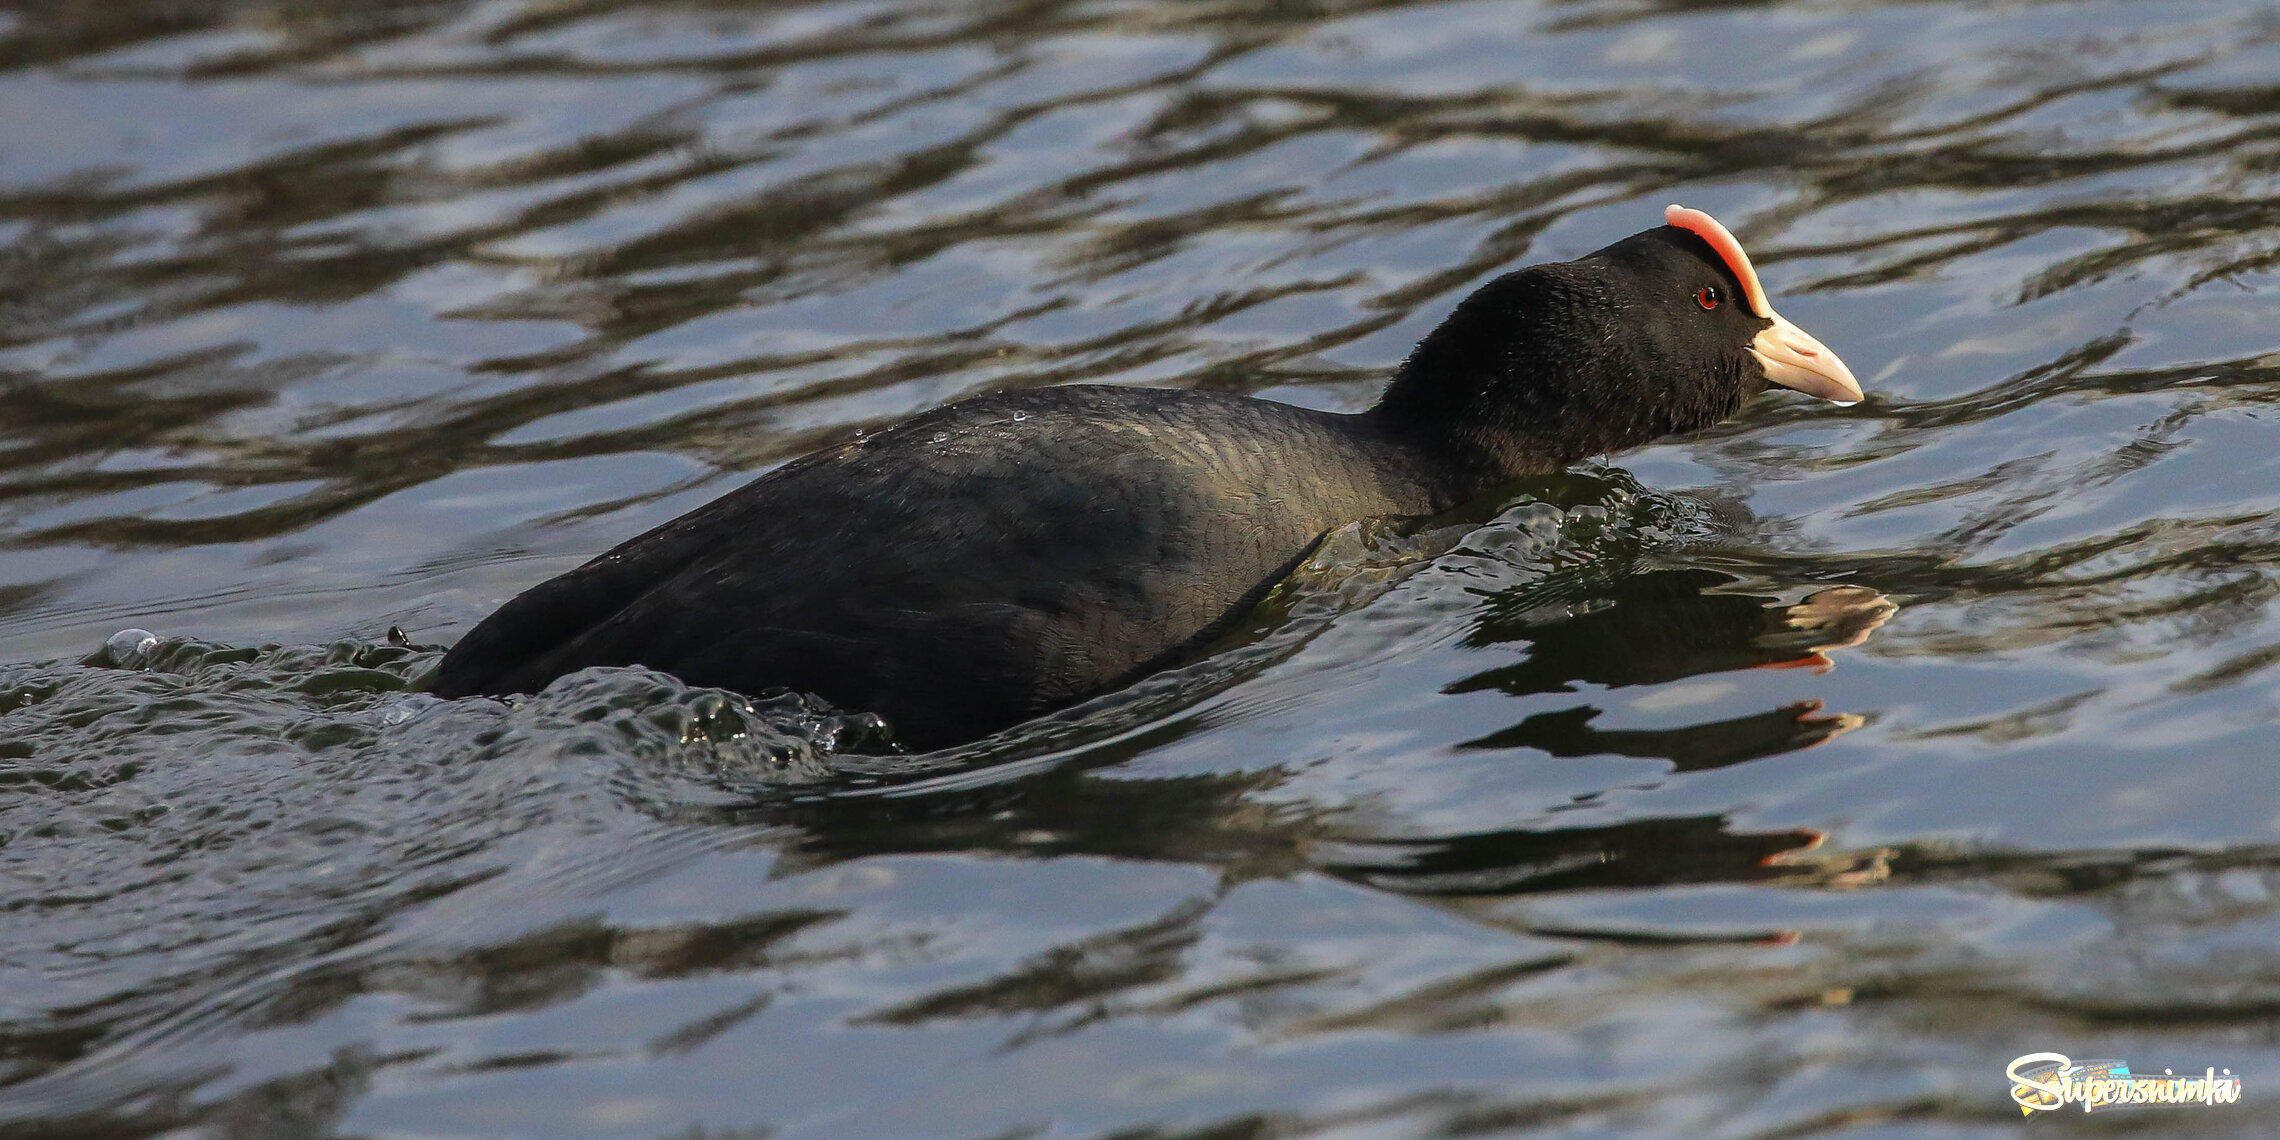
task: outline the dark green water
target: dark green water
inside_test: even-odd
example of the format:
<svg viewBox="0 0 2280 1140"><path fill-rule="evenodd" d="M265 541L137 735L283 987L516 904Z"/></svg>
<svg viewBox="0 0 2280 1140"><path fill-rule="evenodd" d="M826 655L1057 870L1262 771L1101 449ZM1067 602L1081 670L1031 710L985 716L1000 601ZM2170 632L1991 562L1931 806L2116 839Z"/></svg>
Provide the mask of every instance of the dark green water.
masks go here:
<svg viewBox="0 0 2280 1140"><path fill-rule="evenodd" d="M1556 0L1504 3L644 3L621 0L0 0L0 1138L1281 1138L1286 1137L2268 1135L2280 1088L2280 17L2260 2ZM756 703L634 670L582 676L516 708L411 693L434 654L505 597L814 446L971 392L1073 381L1197 385L1352 409L1459 296L1508 266L1576 255L1655 223L1671 200L1714 211L1748 242L1782 310L1845 355L1872 393L1850 410L1774 394L1733 422L1483 504L1465 538L1344 536L1226 653L1006 739L924 762L833 757L864 725L792 699ZM2246 1102L2020 1120L2001 1070L2033 1051L2244 1075Z"/></svg>

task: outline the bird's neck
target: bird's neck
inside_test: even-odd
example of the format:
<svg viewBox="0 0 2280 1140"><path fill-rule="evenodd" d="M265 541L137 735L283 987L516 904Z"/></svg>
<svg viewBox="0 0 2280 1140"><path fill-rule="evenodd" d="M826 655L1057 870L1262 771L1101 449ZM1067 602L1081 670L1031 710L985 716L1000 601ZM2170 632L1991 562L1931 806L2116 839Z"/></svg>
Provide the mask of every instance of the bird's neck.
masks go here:
<svg viewBox="0 0 2280 1140"><path fill-rule="evenodd" d="M1606 406L1636 383L1615 373L1629 362L1607 356L1604 347L1571 343L1561 320L1514 320L1516 305L1486 306L1467 300L1417 346L1368 415L1381 433L1446 472L1462 498L1514 479L1551 473L1592 455L1635 445ZM1533 286L1535 310L1556 309L1572 298L1546 295L1541 282L1511 282Z"/></svg>
<svg viewBox="0 0 2280 1140"><path fill-rule="evenodd" d="M1362 415L1372 423L1377 435L1394 445L1427 477L1438 509L1446 509L1470 501L1489 489L1522 478L1553 473L1586 456L1564 455L1533 434L1516 432L1482 420L1459 420L1437 415L1421 415L1403 401L1388 398Z"/></svg>
<svg viewBox="0 0 2280 1140"><path fill-rule="evenodd" d="M1742 353L1705 361L1658 336L1652 322L1631 309L1595 265L1558 263L1512 273L1474 292L1418 344L1369 415L1382 435L1443 472L1462 496L1515 479L1554 472L1583 459L1639 447L1671 433L1707 427L1734 413L1749 387L1741 373Z"/></svg>

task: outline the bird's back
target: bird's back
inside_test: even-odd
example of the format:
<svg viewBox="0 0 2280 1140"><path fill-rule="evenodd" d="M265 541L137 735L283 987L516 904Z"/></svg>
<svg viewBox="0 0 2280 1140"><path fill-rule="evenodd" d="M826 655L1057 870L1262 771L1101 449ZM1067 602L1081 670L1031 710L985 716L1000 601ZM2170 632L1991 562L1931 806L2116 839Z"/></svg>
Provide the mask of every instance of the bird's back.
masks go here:
<svg viewBox="0 0 2280 1140"><path fill-rule="evenodd" d="M1358 519L1434 511L1433 475L1355 418L1229 395L1158 389L1062 387L966 400L792 463L516 598L475 628L444 660L435 689L444 695L533 691L561 674L595 664L639 664L745 692L783 685L886 716L906 746L929 747L973 737L1087 696L1153 668L1233 621L1327 530Z"/></svg>

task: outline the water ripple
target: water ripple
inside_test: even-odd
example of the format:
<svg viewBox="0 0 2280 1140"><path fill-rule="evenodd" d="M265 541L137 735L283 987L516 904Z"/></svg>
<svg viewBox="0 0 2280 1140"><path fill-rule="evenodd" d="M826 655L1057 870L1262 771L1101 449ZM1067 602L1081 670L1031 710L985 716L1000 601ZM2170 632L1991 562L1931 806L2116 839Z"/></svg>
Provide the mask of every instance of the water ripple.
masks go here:
<svg viewBox="0 0 2280 1140"><path fill-rule="evenodd" d="M2274 989L2268 738L2279 709L2280 472L2268 442L2279 383L2280 21L2245 0L1793 0L688 2L673 0L17 0L0 15L0 661L0 942L0 1135L780 1135L1811 1134L1988 1127L2004 1061L2042 1048L2257 1073ZM968 393L1075 381L1194 385L1351 409L1468 288L1519 263L1578 255L1650 223L1670 200L1714 210L1746 240L1784 309L1858 365L1871 399L1845 411L1768 398L1723 427L1508 493L1441 530L1345 534L1214 656L1131 691L944 757L881 754L861 719L801 701L700 691L638 669L577 676L522 704L438 703L410 690L442 643L508 595L808 449ZM2257 1127L2209 1109L2196 1135Z"/></svg>

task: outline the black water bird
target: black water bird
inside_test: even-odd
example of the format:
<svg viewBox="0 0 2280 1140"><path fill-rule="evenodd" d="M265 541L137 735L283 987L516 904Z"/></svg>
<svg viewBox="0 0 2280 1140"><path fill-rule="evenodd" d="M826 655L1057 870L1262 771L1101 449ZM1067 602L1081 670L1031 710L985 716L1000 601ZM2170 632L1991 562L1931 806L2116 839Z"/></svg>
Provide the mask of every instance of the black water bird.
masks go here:
<svg viewBox="0 0 2280 1140"><path fill-rule="evenodd" d="M1236 622L1329 531L1366 518L1437 515L1499 484L1721 421L1771 383L1840 403L1860 400L1861 388L1836 355L1773 311L1741 245L1708 214L1671 206L1665 224L1575 260L1513 271L1478 288L1417 346L1373 409L1333 414L1226 393L1073 385L965 399L803 457L510 600L463 638L442 660L432 691L447 697L528 692L588 665L646 665L697 683L748 692L786 686L885 716L902 746L919 750L963 742L1124 684L1174 663Z"/></svg>

